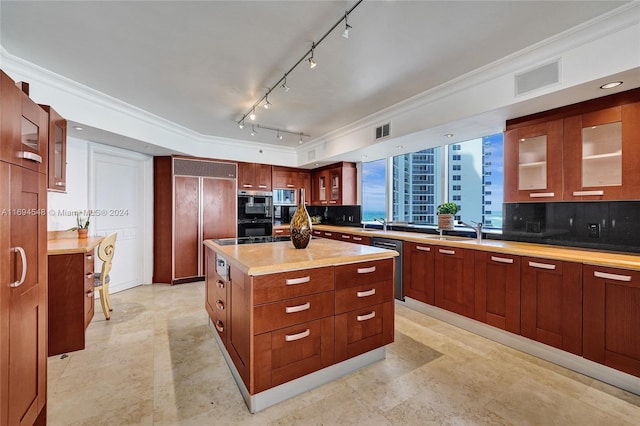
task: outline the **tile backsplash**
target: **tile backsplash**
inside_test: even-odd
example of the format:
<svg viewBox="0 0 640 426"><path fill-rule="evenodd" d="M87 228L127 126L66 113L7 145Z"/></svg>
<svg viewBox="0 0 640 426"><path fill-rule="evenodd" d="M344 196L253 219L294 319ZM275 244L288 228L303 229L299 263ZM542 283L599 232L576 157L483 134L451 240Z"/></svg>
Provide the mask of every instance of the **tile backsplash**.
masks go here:
<svg viewBox="0 0 640 426"><path fill-rule="evenodd" d="M505 203L503 211L503 238L507 240L562 245L588 248L640 253L640 201L595 201L593 202L560 202L538 203Z"/></svg>

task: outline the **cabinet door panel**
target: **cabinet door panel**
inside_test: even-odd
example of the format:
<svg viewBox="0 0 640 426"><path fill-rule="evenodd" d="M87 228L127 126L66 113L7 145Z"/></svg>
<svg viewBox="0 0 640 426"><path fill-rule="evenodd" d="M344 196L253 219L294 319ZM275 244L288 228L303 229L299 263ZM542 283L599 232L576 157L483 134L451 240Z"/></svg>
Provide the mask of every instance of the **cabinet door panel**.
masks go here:
<svg viewBox="0 0 640 426"><path fill-rule="evenodd" d="M476 290L475 311L476 319L496 327L515 333L520 333L520 258L517 256L479 251L475 252L475 286Z"/></svg>
<svg viewBox="0 0 640 426"><path fill-rule="evenodd" d="M236 204L237 200L235 184L234 180L226 179L203 178L202 185L202 239L232 238L236 236L236 215L229 213L237 210Z"/></svg>
<svg viewBox="0 0 640 426"><path fill-rule="evenodd" d="M229 291L229 301L228 299L229 310L227 318L229 322L227 335L228 343L227 350L243 381L252 394L250 379L251 345L251 283L247 276L234 266L230 266L230 273L231 281Z"/></svg>
<svg viewBox="0 0 640 426"><path fill-rule="evenodd" d="M175 176L174 181L175 212L174 253L175 274L174 279L198 276L198 259L199 253L198 249L199 217L199 180L197 177L179 176Z"/></svg>
<svg viewBox="0 0 640 426"><path fill-rule="evenodd" d="M436 247L435 260L435 305L444 309L472 318L474 318L475 303L474 274L473 270L474 266L474 255L472 250L466 250L457 248L445 247Z"/></svg>
<svg viewBox="0 0 640 426"><path fill-rule="evenodd" d="M336 363L393 342L394 340L394 302L387 302L385 303L338 315L335 317L336 337L335 358L336 356Z"/></svg>
<svg viewBox="0 0 640 426"><path fill-rule="evenodd" d="M546 344L580 355L582 351L582 273L581 264L561 261L523 257L521 269L521 286L522 296L521 319L521 329L522 335Z"/></svg>
<svg viewBox="0 0 640 426"><path fill-rule="evenodd" d="M630 374L640 377L640 340L637 335L640 324L640 272L612 268L608 268L585 265L583 269L584 273L584 357Z"/></svg>
<svg viewBox="0 0 640 426"><path fill-rule="evenodd" d="M404 242L403 270L404 295L434 306L435 291L434 284L435 252L436 246L409 242Z"/></svg>

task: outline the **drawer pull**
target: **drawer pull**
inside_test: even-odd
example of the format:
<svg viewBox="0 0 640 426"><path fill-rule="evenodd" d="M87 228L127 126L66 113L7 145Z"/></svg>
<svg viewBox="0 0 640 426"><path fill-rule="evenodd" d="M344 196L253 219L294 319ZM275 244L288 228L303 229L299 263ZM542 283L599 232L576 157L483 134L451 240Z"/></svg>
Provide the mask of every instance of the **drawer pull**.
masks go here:
<svg viewBox="0 0 640 426"><path fill-rule="evenodd" d="M545 198L554 197L556 193L552 192L548 192L550 193L530 193L529 196L531 198Z"/></svg>
<svg viewBox="0 0 640 426"><path fill-rule="evenodd" d="M431 248L430 247L420 246L416 246L416 249L422 251L430 252Z"/></svg>
<svg viewBox="0 0 640 426"><path fill-rule="evenodd" d="M555 270L556 266L557 265L529 261L529 266L537 268L551 270Z"/></svg>
<svg viewBox="0 0 640 426"><path fill-rule="evenodd" d="M491 260L495 262L508 264L512 264L514 261L514 259L510 258L506 258L494 256L491 256Z"/></svg>
<svg viewBox="0 0 640 426"><path fill-rule="evenodd" d="M293 184L286 184L286 187L289 188L293 188L296 186Z"/></svg>
<svg viewBox="0 0 640 426"><path fill-rule="evenodd" d="M362 239L364 238L360 237L353 236L353 238L352 236L353 240L358 241L362 241Z"/></svg>
<svg viewBox="0 0 640 426"><path fill-rule="evenodd" d="M366 297L374 295L376 292L375 288L372 289L367 291L358 291L357 293L357 297L361 298L362 297Z"/></svg>
<svg viewBox="0 0 640 426"><path fill-rule="evenodd" d="M216 300L216 307L220 310L224 310L225 308L224 303L220 300Z"/></svg>
<svg viewBox="0 0 640 426"><path fill-rule="evenodd" d="M342 235L341 238L346 239L352 238L348 235Z"/></svg>
<svg viewBox="0 0 640 426"><path fill-rule="evenodd" d="M91 272L87 273L86 274L86 279L92 279L94 276L95 275Z"/></svg>
<svg viewBox="0 0 640 426"><path fill-rule="evenodd" d="M608 273L596 271L594 271L594 276L600 278L615 280L617 281L630 282L632 277L631 276L615 274Z"/></svg>
<svg viewBox="0 0 640 426"><path fill-rule="evenodd" d="M310 276L306 276L304 277L288 279L285 280L285 284L288 285L293 285L305 283L310 282Z"/></svg>
<svg viewBox="0 0 640 426"><path fill-rule="evenodd" d="M88 290L86 294L87 298L93 298L94 296L94 291L92 290Z"/></svg>
<svg viewBox="0 0 640 426"><path fill-rule="evenodd" d="M42 158L40 155L27 151L22 151L18 153L18 157L38 163L42 163Z"/></svg>
<svg viewBox="0 0 640 426"><path fill-rule="evenodd" d="M284 230L280 229L279 229L275 230L276 235L277 234L280 234L284 232Z"/></svg>
<svg viewBox="0 0 640 426"><path fill-rule="evenodd" d="M246 188L252 188L252 184L243 184L243 187Z"/></svg>
<svg viewBox="0 0 640 426"><path fill-rule="evenodd" d="M324 232L324 235L327 236L332 236L332 233L328 232Z"/></svg>
<svg viewBox="0 0 640 426"><path fill-rule="evenodd" d="M358 268L357 271L358 274L362 274L371 273L375 272L376 268L376 266L370 266L372 267L362 268Z"/></svg>
<svg viewBox="0 0 640 426"><path fill-rule="evenodd" d="M217 320L215 324L216 329L221 333L224 331L224 325L222 321L221 320Z"/></svg>
<svg viewBox="0 0 640 426"><path fill-rule="evenodd" d="M65 186L65 182L59 181L58 181L54 184L57 186Z"/></svg>
<svg viewBox="0 0 640 426"><path fill-rule="evenodd" d="M308 337L310 334L310 329L306 329L306 330L300 333L295 334L291 335L285 335L285 341L289 342L299 340L303 338Z"/></svg>
<svg viewBox="0 0 640 426"><path fill-rule="evenodd" d="M93 260L93 256L91 255L87 255L86 258L86 260L90 261Z"/></svg>
<svg viewBox="0 0 640 426"><path fill-rule="evenodd" d="M575 191L571 194L574 196L600 196L604 195L604 191L602 190L591 190L587 191Z"/></svg>
<svg viewBox="0 0 640 426"><path fill-rule="evenodd" d="M453 250L442 249L438 249L439 253L450 255L455 255L455 251Z"/></svg>
<svg viewBox="0 0 640 426"><path fill-rule="evenodd" d="M266 189L267 187L267 185L265 184L260 184L257 186L261 189Z"/></svg>
<svg viewBox="0 0 640 426"><path fill-rule="evenodd" d="M221 288L222 289L226 288L225 287L225 283L221 280L217 280L216 283L217 287Z"/></svg>
<svg viewBox="0 0 640 426"><path fill-rule="evenodd" d="M357 317L357 321L365 321L371 319L375 317L375 311L373 311L369 313L364 315L358 315Z"/></svg>
<svg viewBox="0 0 640 426"><path fill-rule="evenodd" d="M310 302L308 302L301 305L296 306L288 307L285 308L285 313L294 313L310 309Z"/></svg>

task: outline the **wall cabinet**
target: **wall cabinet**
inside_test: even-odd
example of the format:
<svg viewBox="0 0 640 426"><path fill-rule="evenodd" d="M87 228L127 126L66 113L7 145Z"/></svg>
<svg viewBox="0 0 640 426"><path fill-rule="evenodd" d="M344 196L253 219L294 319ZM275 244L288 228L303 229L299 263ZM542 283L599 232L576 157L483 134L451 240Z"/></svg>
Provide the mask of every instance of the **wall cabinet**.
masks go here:
<svg viewBox="0 0 640 426"><path fill-rule="evenodd" d="M48 309L48 356L57 355L63 353L85 349L85 331L94 315L94 250L87 253L64 254L48 256L49 294Z"/></svg>
<svg viewBox="0 0 640 426"><path fill-rule="evenodd" d="M47 301L47 231L46 215L47 201L46 195L47 181L46 168L48 133L47 114L22 92L7 75L0 71L0 188L0 283L0 390L0 425L46 423Z"/></svg>
<svg viewBox="0 0 640 426"><path fill-rule="evenodd" d="M48 189L52 191L66 192L66 164L67 134L67 122L54 109L47 105L39 105L46 111L48 115L49 128L48 141Z"/></svg>
<svg viewBox="0 0 640 426"><path fill-rule="evenodd" d="M532 339L578 355L582 354L582 265L578 263L528 257L521 257L521 335Z"/></svg>
<svg viewBox="0 0 640 426"><path fill-rule="evenodd" d="M272 165L253 163L238 162L237 181L239 191L240 190L267 191L272 191Z"/></svg>
<svg viewBox="0 0 640 426"><path fill-rule="evenodd" d="M506 202L521 201L549 201L562 199L562 154L563 124L562 120L556 120L545 123L537 124L506 131L504 138L504 171L505 192L504 197Z"/></svg>
<svg viewBox="0 0 640 426"><path fill-rule="evenodd" d="M435 254L437 247L432 245L412 242L404 242L403 253L403 284L405 296L412 298L431 305L435 305L435 277L434 273L435 259Z"/></svg>
<svg viewBox="0 0 640 426"><path fill-rule="evenodd" d="M584 301L583 357L633 375L640 377L640 340L637 335L640 325L640 272L620 269L585 265L583 270L584 288Z"/></svg>
<svg viewBox="0 0 640 426"><path fill-rule="evenodd" d="M205 274L203 240L209 239L236 237L236 207L237 203L236 180L236 165L232 163L216 162L210 160L174 157L154 157L154 266L153 281L157 283L176 283L203 279Z"/></svg>
<svg viewBox="0 0 640 426"><path fill-rule="evenodd" d="M640 160L640 147L636 142L640 136L640 88L508 121L504 141L505 179L505 202L576 200L621 200L640 199L640 176L635 170Z"/></svg>
<svg viewBox="0 0 640 426"><path fill-rule="evenodd" d="M299 189L304 189L305 197L305 204L310 206L312 197L311 182L311 177L309 171L277 166L273 166L272 171L272 185L273 189L295 189L297 198L299 194Z"/></svg>
<svg viewBox="0 0 640 426"><path fill-rule="evenodd" d="M357 203L356 186L357 171L354 163L348 163L344 162L311 171L312 187L312 205L353 205Z"/></svg>
<svg viewBox="0 0 640 426"><path fill-rule="evenodd" d="M474 250L440 246L435 248L434 269L434 289L435 287L434 299L435 305L444 309L472 318L474 318L475 305L474 268Z"/></svg>
<svg viewBox="0 0 640 426"><path fill-rule="evenodd" d="M475 251L475 318L485 323L516 334L520 334L520 308L521 304L520 265L520 257L518 256L480 251Z"/></svg>

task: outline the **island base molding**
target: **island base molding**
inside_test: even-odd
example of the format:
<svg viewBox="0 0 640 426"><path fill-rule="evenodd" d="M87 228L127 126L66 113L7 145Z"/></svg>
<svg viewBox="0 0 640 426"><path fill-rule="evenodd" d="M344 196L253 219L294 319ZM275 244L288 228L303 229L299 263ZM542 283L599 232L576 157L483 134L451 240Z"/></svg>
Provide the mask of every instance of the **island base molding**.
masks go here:
<svg viewBox="0 0 640 426"><path fill-rule="evenodd" d="M358 370L373 363L383 360L386 356L386 350L384 346L370 351L293 380L253 395L249 393L215 328L210 318L208 324L212 334L226 362L250 412L255 413L286 400L315 388Z"/></svg>
<svg viewBox="0 0 640 426"><path fill-rule="evenodd" d="M395 303L409 308L491 340L585 375L633 393L640 395L640 378L578 356L535 341L491 326L440 308L406 297L404 302L396 300Z"/></svg>

